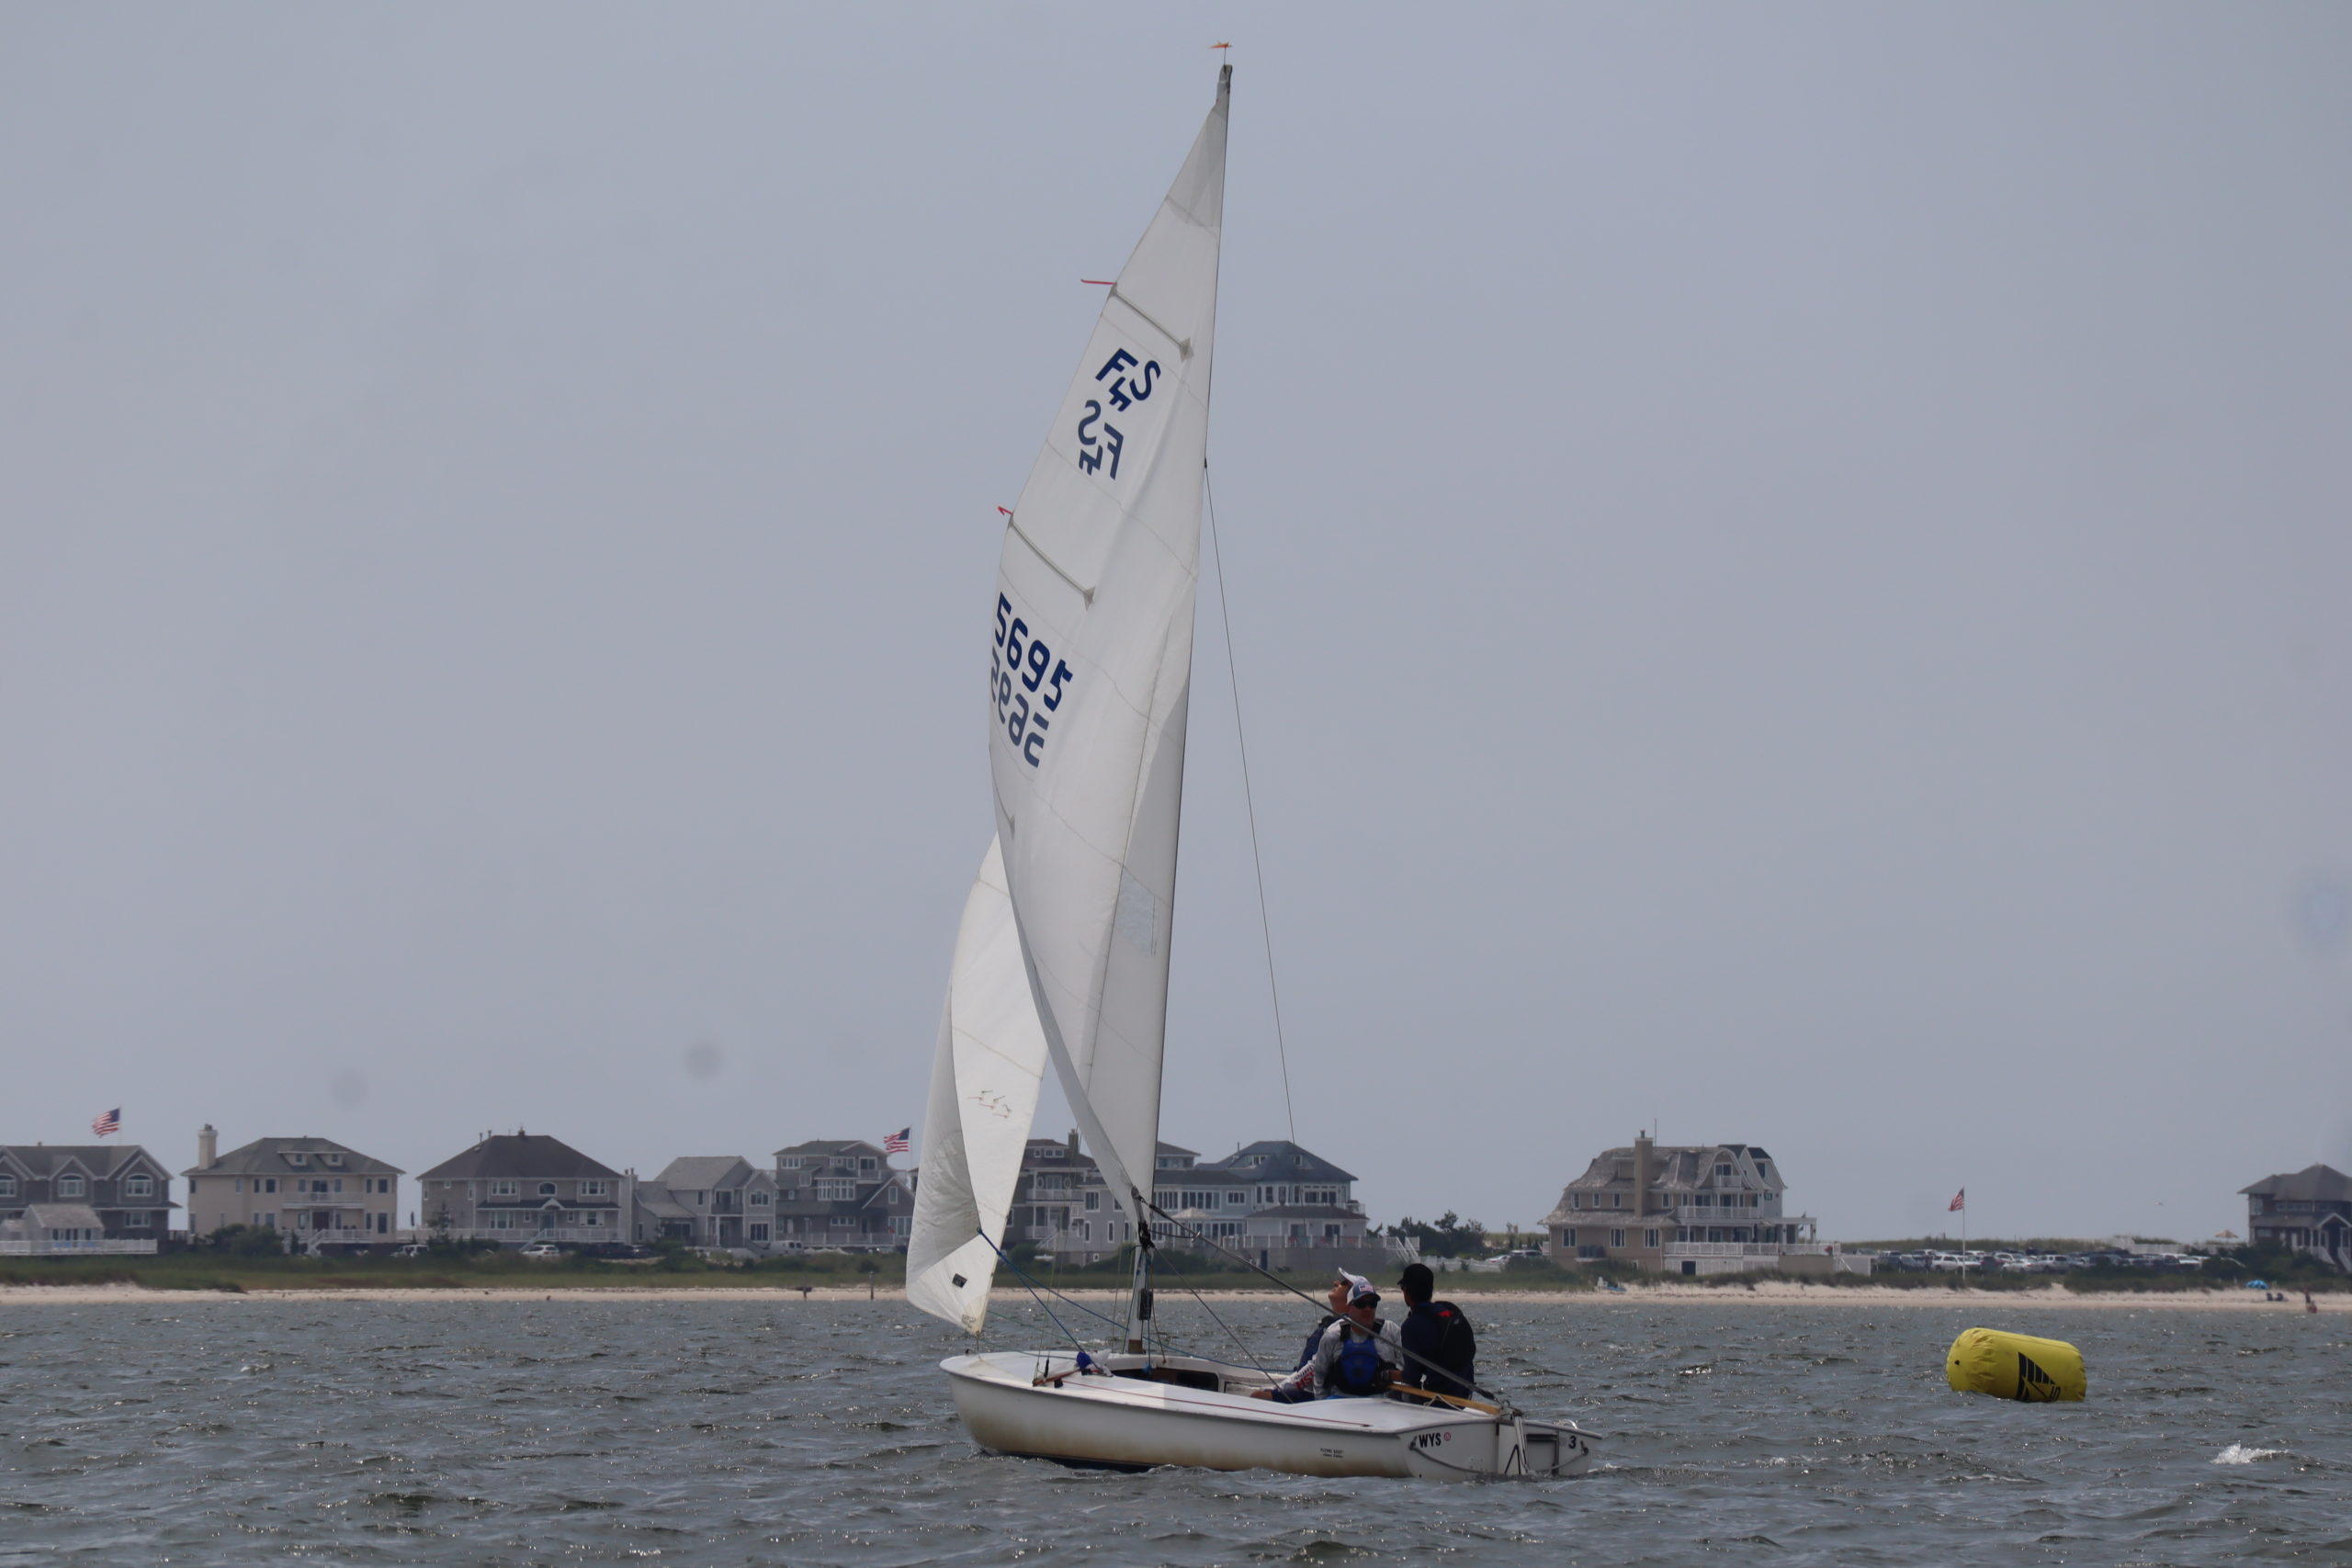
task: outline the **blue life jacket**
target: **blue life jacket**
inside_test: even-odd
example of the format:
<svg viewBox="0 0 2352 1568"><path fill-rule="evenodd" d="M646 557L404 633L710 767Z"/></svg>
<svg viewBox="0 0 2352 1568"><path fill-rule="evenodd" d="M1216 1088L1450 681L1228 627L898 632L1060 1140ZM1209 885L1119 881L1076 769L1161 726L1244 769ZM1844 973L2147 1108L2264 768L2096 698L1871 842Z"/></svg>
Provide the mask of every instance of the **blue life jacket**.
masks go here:
<svg viewBox="0 0 2352 1568"><path fill-rule="evenodd" d="M1376 1339L1369 1336L1360 1337L1342 1327L1343 1339L1327 1381L1328 1396L1369 1396L1382 1392L1378 1373L1382 1364Z"/></svg>

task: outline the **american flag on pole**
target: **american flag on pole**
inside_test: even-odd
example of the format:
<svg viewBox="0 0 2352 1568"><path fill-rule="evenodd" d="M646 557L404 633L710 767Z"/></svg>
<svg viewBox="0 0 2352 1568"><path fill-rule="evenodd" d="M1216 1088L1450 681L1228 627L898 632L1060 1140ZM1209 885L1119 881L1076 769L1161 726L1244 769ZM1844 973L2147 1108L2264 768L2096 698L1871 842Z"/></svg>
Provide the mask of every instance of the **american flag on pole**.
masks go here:
<svg viewBox="0 0 2352 1568"><path fill-rule="evenodd" d="M1965 1190L1963 1186L1955 1195L1948 1206L1948 1212L1965 1212Z"/></svg>
<svg viewBox="0 0 2352 1568"><path fill-rule="evenodd" d="M896 1134L887 1136L883 1145L885 1156L910 1153L911 1124Z"/></svg>
<svg viewBox="0 0 2352 1568"><path fill-rule="evenodd" d="M102 1113L94 1119L91 1125L93 1134L100 1137L119 1134L120 1130L120 1109L117 1108Z"/></svg>

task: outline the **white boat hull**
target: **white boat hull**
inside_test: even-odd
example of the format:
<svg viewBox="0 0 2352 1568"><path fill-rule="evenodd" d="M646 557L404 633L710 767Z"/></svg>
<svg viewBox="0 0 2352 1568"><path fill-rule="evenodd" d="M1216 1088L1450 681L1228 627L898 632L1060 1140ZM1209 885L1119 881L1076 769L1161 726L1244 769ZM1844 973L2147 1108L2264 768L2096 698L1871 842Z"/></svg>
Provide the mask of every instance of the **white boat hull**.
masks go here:
<svg viewBox="0 0 2352 1568"><path fill-rule="evenodd" d="M1446 1479L1577 1475L1592 1462L1593 1438L1574 1427L1399 1399L1337 1399L1286 1405L1249 1397L1249 1389L1266 1385L1263 1376L1188 1358L1159 1358L1149 1364L1167 1382L1131 1375L1076 1374L1070 1354L1000 1352L951 1358L942 1363L966 1427L985 1450L1080 1465L1131 1469L1174 1465L1226 1470L1261 1469L1310 1475ZM1114 1373L1144 1371L1144 1357L1103 1358Z"/></svg>

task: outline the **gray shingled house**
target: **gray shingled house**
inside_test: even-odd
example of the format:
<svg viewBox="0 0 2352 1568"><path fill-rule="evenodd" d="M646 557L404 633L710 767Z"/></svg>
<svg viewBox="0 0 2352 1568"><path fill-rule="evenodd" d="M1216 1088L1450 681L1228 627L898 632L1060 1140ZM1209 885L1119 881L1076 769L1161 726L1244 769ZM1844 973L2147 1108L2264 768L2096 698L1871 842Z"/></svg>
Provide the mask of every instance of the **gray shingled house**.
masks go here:
<svg viewBox="0 0 2352 1568"><path fill-rule="evenodd" d="M775 1245L777 1250L893 1251L905 1249L912 1212L913 1183L910 1174L889 1168L881 1147L865 1141L815 1140L776 1151Z"/></svg>
<svg viewBox="0 0 2352 1568"><path fill-rule="evenodd" d="M737 1156L686 1156L673 1160L653 1181L639 1183L639 1241L673 1236L693 1246L764 1254L774 1249L777 1189L775 1175Z"/></svg>
<svg viewBox="0 0 2352 1568"><path fill-rule="evenodd" d="M169 1172L140 1145L0 1145L0 1254L34 1255L79 1252L152 1253L169 1229L169 1212L179 1206L169 1199Z"/></svg>
<svg viewBox="0 0 2352 1568"><path fill-rule="evenodd" d="M2273 1174L2240 1190L2248 1200L2248 1231L2254 1243L2284 1246L2341 1269L2352 1269L2352 1179L2324 1164L2315 1164L2293 1174Z"/></svg>
<svg viewBox="0 0 2352 1568"><path fill-rule="evenodd" d="M584 1245L627 1242L635 1201L636 1179L611 1169L549 1135L521 1133L485 1136L472 1147L430 1168L419 1177L422 1220L428 1232L455 1240L481 1239L518 1247L536 1241Z"/></svg>

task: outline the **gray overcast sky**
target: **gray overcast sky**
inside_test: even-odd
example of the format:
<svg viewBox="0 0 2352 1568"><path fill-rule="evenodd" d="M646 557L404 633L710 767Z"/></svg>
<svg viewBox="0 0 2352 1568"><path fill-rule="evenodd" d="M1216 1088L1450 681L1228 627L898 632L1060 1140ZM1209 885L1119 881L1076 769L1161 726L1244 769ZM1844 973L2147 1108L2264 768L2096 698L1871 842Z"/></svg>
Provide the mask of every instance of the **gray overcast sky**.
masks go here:
<svg viewBox="0 0 2352 1568"><path fill-rule="evenodd" d="M106 1107L178 1167L208 1119L226 1140L315 1131L420 1170L492 1127L551 1132L616 1166L886 1132L919 1118L956 915L989 829L978 664L1000 528L1101 299L1208 107L1220 39L1237 67L1213 464L1302 1141L1358 1172L1372 1210L1534 1223L1594 1151L1656 1118L1666 1139L1761 1143L1830 1235L1920 1233L1966 1183L1973 1234L2202 1234L2244 1222L2237 1186L2323 1157L2352 1168L2352 533L2345 512L2352 403L2352 12L2339 6L1380 7L62 7L7 3L0 35L0 1140L77 1141ZM1211 1154L1284 1129L1214 590L1204 594L1164 1134Z"/></svg>

